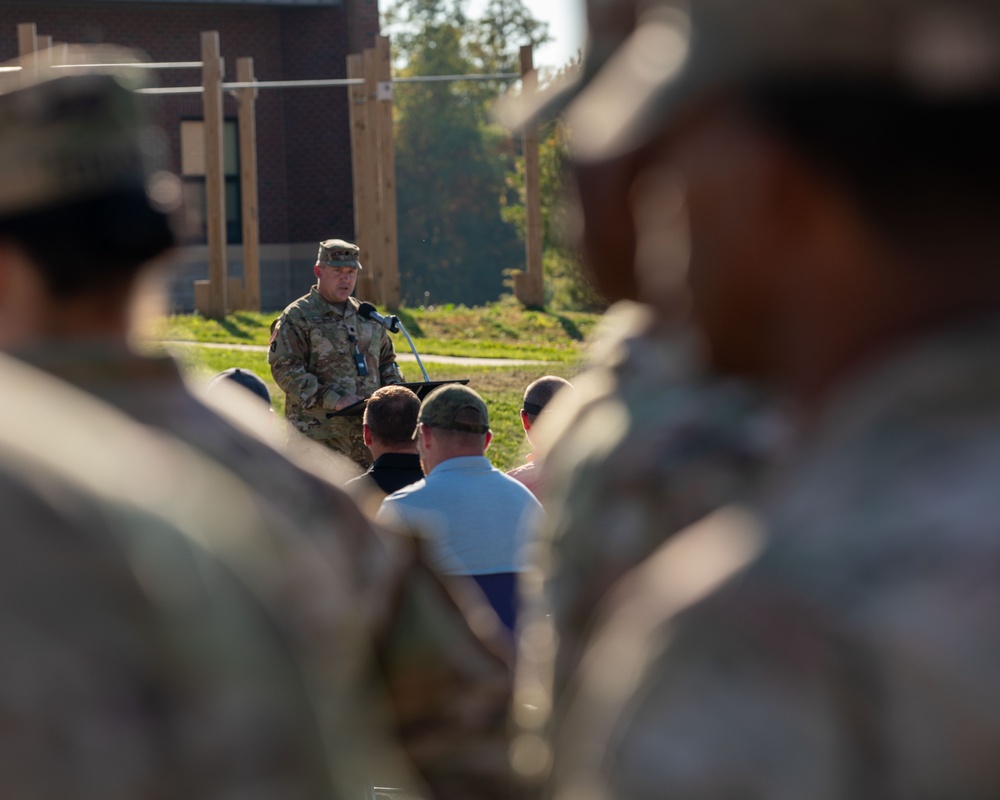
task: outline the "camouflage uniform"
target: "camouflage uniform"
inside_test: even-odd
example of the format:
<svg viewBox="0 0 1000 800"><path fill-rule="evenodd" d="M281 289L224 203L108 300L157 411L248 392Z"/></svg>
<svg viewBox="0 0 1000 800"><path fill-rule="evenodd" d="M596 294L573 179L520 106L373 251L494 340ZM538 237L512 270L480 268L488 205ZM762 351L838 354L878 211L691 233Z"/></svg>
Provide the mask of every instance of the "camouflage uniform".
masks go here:
<svg viewBox="0 0 1000 800"><path fill-rule="evenodd" d="M0 357L0 503L4 517L0 548L0 738L0 796L34 798L236 797L325 798L354 796L329 767L322 709L338 700L298 642L307 620L283 599L289 589L313 583L308 564L318 556L300 549L298 559L272 560L287 545L272 535L266 512L240 482L184 446L141 428L106 406L22 364Z"/></svg>
<svg viewBox="0 0 1000 800"><path fill-rule="evenodd" d="M544 743L551 709L557 710L591 631L598 603L616 580L647 557L672 534L715 509L752 492L779 431L760 394L737 382L702 375L683 336L656 329L651 312L644 306L623 302L610 309L595 336L591 367L573 381L576 390L555 397L537 433L542 442L542 470L547 489L544 534L534 558L536 579L524 581L524 622L519 650L515 714L520 730L514 758L522 774L537 779L544 775Z"/></svg>
<svg viewBox="0 0 1000 800"><path fill-rule="evenodd" d="M144 261L164 252L173 241L167 210L180 200L179 183L148 171L157 140L139 112L145 104L115 76L51 70L45 57L1 74L14 90L0 96L0 162L7 167L0 191L0 237L27 278L0 286L5 308L36 296L29 313L4 319L2 345L144 422L171 433L165 440L66 385L1 361L0 483L4 517L3 589L10 600L0 610L0 721L9 776L0 797L363 797L377 783L424 795L425 784L437 797L493 797L507 789L505 718L510 682L507 662L485 646L404 540L381 540L346 496L190 396L170 359L141 359L128 352L126 319ZM244 426L271 426L274 419L242 388L225 386ZM122 54L67 49L63 55L83 64L120 63Z"/></svg>
<svg viewBox="0 0 1000 800"><path fill-rule="evenodd" d="M387 330L376 323L358 316L359 301L352 297L347 300L344 310L324 299L314 285L309 294L295 301L284 310L273 332L268 359L275 381L286 394L286 416L294 428L308 437L344 454L367 468L371 462L371 454L363 443L361 416L329 417L341 396L352 394L366 397L382 386L404 382ZM363 377L358 374L354 359L354 345L349 340L352 328L367 365L368 375Z"/></svg>
<svg viewBox="0 0 1000 800"><path fill-rule="evenodd" d="M1000 660L1000 584L996 568L1000 547L1000 500L995 477L1000 466L1000 320L993 318L926 339L863 373L841 388L775 480L762 516L770 539L756 539L751 527L732 518L692 537L728 543L725 548L679 551L668 546L627 580L588 657L577 702L566 717L561 748L571 763L555 787L557 797L572 797L579 781L588 787L588 797L653 798L753 797L772 798L994 798L1000 793L1000 694L995 677ZM735 572L763 543L763 551L740 576L712 592L705 574ZM620 669L624 662L641 665L629 676Z"/></svg>
<svg viewBox="0 0 1000 800"><path fill-rule="evenodd" d="M304 537L319 555L308 568L311 581L291 590L288 597L323 612L324 629L307 629L306 648L336 682L339 707L328 709L334 765L358 782L405 786L426 782L433 797L499 797L509 788L505 722L510 693L510 675L498 631L470 630L465 615L477 616L475 607L453 599L427 567L413 542L376 533L345 493L297 466L256 436L219 414L221 410L237 415L245 424L263 431L275 421L256 399L237 386L216 385L210 398L220 411L203 404L186 388L172 358L141 357L105 344L62 343L18 351L21 357L107 401L138 420L171 433L229 469L256 490L282 529L294 539ZM370 767L372 756L359 757L366 735L379 742L390 731L399 740L379 744L380 763ZM421 775L418 780L392 754L401 745Z"/></svg>

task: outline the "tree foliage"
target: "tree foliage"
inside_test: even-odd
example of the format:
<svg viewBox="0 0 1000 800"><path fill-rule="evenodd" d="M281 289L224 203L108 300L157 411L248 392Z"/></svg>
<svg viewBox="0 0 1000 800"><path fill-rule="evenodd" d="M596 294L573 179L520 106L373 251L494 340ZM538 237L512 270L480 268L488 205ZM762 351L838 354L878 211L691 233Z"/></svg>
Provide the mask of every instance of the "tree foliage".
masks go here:
<svg viewBox="0 0 1000 800"><path fill-rule="evenodd" d="M569 243L574 222L574 213L566 197L568 181L569 152L567 130L561 120L557 119L541 127L539 134L540 196L541 204L543 264L545 296L545 305L556 309L590 311L602 311L608 304L594 289L586 277L578 251ZM502 199L502 217L513 225L523 238L525 227L525 168L523 158L519 158L507 178L508 191ZM567 65L567 71L580 65Z"/></svg>
<svg viewBox="0 0 1000 800"><path fill-rule="evenodd" d="M504 217L502 209L518 202L508 176L516 169L517 147L507 132L491 123L488 112L502 86L500 82L463 81L396 84L396 152L400 264L404 300L411 305L424 302L478 304L496 299L503 291L503 274L523 265L524 253L514 219ZM527 42L542 43L547 39L547 26L533 18L521 0L489 0L481 17L467 17L465 0L397 0L385 13L385 29L392 36L398 77L516 72L519 45Z"/></svg>

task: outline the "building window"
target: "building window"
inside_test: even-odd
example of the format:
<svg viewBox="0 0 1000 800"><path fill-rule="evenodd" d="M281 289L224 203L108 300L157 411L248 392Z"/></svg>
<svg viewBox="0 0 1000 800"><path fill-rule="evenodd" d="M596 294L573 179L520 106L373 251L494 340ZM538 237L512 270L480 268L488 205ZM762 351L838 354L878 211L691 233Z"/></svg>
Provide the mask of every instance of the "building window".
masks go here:
<svg viewBox="0 0 1000 800"><path fill-rule="evenodd" d="M200 120L182 120L180 124L181 169L188 220L186 239L192 243L207 243L204 131L204 122ZM242 242L241 204L239 178L238 129L236 120L224 120L223 137L227 243L238 243Z"/></svg>

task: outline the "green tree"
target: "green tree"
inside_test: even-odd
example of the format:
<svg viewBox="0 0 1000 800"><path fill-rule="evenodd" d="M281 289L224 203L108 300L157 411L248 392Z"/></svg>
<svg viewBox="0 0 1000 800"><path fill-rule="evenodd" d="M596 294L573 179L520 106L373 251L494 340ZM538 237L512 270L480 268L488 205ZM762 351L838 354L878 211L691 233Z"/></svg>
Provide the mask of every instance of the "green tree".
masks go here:
<svg viewBox="0 0 1000 800"><path fill-rule="evenodd" d="M515 167L516 154L508 133L489 122L489 110L500 89L498 82L464 81L396 84L396 151L400 264L404 300L411 304L421 302L428 291L432 303L480 304L496 299L503 291L503 273L522 265L524 256L516 228L500 213L510 191L507 176ZM520 0L491 0L483 17L471 21L464 13L464 0L399 0L385 12L386 28L393 38L398 77L494 73L511 70L523 35L546 36L544 26L531 18ZM513 38L503 47L496 30ZM499 14L491 23L488 13Z"/></svg>
<svg viewBox="0 0 1000 800"><path fill-rule="evenodd" d="M608 304L593 288L586 276L578 251L570 241L570 232L573 227L573 211L566 198L569 153L567 131L560 119L542 125L539 131L540 192L542 227L543 268L546 306L561 310L602 311ZM525 229L525 169L523 157L518 157L507 177L507 192L503 198L502 217L514 226L522 240Z"/></svg>

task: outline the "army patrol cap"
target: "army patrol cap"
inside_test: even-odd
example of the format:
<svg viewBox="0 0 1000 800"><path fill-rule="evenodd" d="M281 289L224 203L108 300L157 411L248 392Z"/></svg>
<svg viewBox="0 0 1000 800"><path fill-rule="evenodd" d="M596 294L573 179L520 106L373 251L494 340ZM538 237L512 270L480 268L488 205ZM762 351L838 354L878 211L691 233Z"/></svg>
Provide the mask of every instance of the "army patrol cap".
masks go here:
<svg viewBox="0 0 1000 800"><path fill-rule="evenodd" d="M167 213L180 205L180 185L176 177L157 168L166 162L166 143L163 133L144 118L142 98L133 90L142 86L140 71L134 65L142 60L134 51L109 47L75 47L37 53L37 59L26 57L0 67L0 199L0 216L15 215L135 189L143 190L153 207ZM84 68L81 64L114 66Z"/></svg>
<svg viewBox="0 0 1000 800"><path fill-rule="evenodd" d="M694 102L731 87L771 81L835 80L878 83L894 87L930 102L961 102L1000 97L1000 3L992 0L653 0L640 13L637 28L592 76L566 109L566 122L571 131L574 157L584 162L614 158L648 142Z"/></svg>
<svg viewBox="0 0 1000 800"><path fill-rule="evenodd" d="M479 434L486 434L489 430L489 416L487 407L481 396L473 390L461 384L448 384L435 389L423 400L417 422L436 428ZM473 413L460 414L467 410ZM460 416L465 418L459 422Z"/></svg>
<svg viewBox="0 0 1000 800"><path fill-rule="evenodd" d="M359 258L360 248L356 245L340 239L329 239L320 242L319 250L317 258L318 263L326 266L337 267L353 267L358 269L362 268Z"/></svg>

